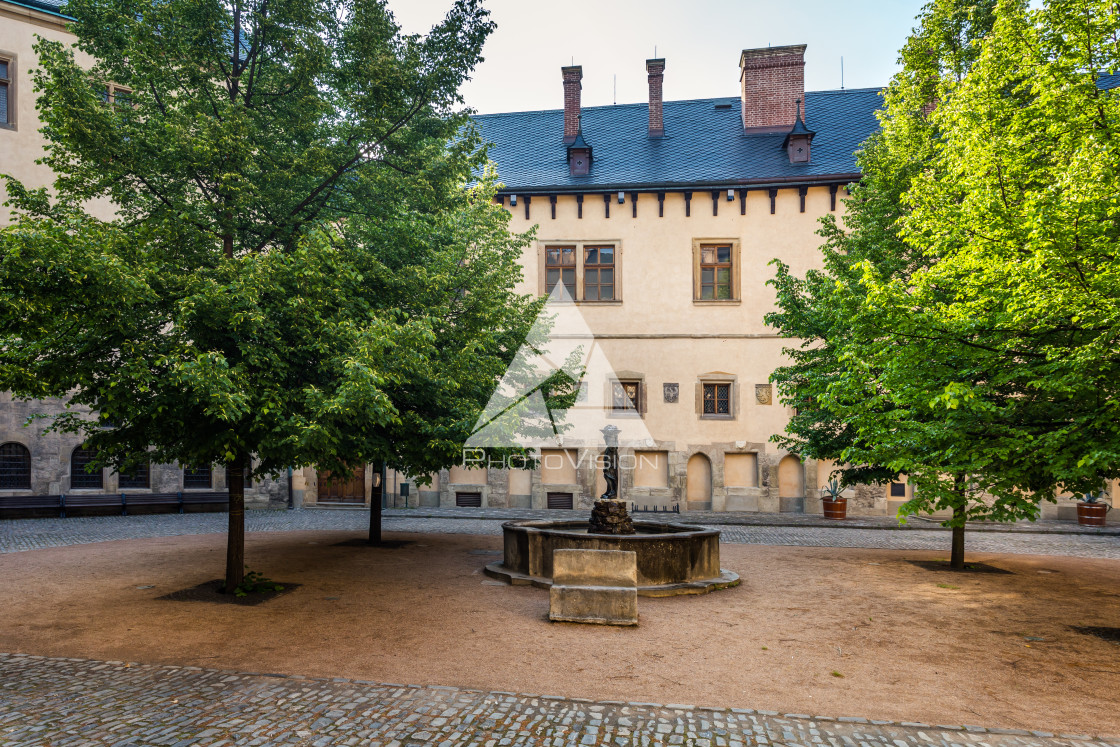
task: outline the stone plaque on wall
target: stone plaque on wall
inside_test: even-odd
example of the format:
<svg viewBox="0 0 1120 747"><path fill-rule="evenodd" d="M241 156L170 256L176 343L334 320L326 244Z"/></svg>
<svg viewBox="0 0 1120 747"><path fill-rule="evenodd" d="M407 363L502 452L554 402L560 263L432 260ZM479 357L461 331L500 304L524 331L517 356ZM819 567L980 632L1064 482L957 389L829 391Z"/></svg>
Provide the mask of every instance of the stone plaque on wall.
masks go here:
<svg viewBox="0 0 1120 747"><path fill-rule="evenodd" d="M772 388L770 384L759 384L755 386L756 401L761 405L768 405L772 404Z"/></svg>
<svg viewBox="0 0 1120 747"><path fill-rule="evenodd" d="M663 383L663 387L664 403L677 403L679 396L679 383Z"/></svg>

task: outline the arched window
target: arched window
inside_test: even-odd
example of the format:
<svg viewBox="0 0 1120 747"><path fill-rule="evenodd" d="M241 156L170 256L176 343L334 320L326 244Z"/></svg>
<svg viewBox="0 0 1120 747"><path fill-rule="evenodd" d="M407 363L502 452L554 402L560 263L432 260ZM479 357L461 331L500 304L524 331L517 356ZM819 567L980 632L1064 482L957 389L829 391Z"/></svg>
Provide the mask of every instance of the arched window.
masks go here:
<svg viewBox="0 0 1120 747"><path fill-rule="evenodd" d="M31 459L29 450L20 443L9 442L0 446L0 489L31 489Z"/></svg>
<svg viewBox="0 0 1120 747"><path fill-rule="evenodd" d="M71 489L103 489L103 470L99 469L89 473L86 469L96 456L95 450L77 447L71 454L70 485Z"/></svg>
<svg viewBox="0 0 1120 747"><path fill-rule="evenodd" d="M144 489L150 488L150 465L146 460L132 472L120 473L118 485L122 489L128 488L135 489L139 488Z"/></svg>
<svg viewBox="0 0 1120 747"><path fill-rule="evenodd" d="M212 488L212 478L210 465L199 467L188 467L184 468L184 476L183 487L189 489L195 488L208 489Z"/></svg>

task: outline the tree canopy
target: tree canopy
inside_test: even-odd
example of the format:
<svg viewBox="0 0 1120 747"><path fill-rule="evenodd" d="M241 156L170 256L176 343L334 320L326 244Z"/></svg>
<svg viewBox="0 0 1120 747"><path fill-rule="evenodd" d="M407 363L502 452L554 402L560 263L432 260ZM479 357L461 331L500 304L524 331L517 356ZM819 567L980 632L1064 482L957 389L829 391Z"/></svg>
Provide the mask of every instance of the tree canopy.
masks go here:
<svg viewBox="0 0 1120 747"><path fill-rule="evenodd" d="M799 409L781 443L808 456L840 461L839 473L847 484L905 473L917 489L900 513L953 509L954 562L963 563L963 524L969 518L1004 520L1037 517L1039 502L1063 490L1089 490L1120 470L1115 365L1117 324L1116 243L1116 95L1097 86L1100 73L1115 63L1115 9L1099 2L1050 2L1037 9L1012 1L981 3L936 0L925 7L920 25L902 52L903 69L884 93L882 128L859 157L864 179L853 188L843 226L829 217L822 228L824 269L795 279L780 262L775 282L779 309L767 318L786 335L804 341L774 377L784 400Z"/></svg>
<svg viewBox="0 0 1120 747"><path fill-rule="evenodd" d="M49 145L44 161L58 176L51 192L7 182L16 223L0 232L0 386L26 398L63 397L76 407L49 426L82 434L105 462L127 470L139 459L188 464L225 463L229 469L231 533L226 588L241 582L242 472L254 454L261 474L310 464L339 473L355 463L379 462L420 476L450 465L533 320L537 301L514 293L527 236L510 235L507 212L493 202L494 178L458 94L494 25L476 0L459 0L427 37L402 35L383 1L71 0L77 46L98 62L84 70L66 45L40 40L39 107ZM87 208L94 197L111 199L115 217L98 220Z"/></svg>

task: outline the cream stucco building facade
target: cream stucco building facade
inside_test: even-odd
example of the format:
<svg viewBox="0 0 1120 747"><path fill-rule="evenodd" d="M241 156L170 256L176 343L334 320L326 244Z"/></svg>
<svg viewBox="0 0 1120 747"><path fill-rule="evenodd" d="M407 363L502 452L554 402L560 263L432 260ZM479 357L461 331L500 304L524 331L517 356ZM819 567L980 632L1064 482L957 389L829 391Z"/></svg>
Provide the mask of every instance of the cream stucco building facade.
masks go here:
<svg viewBox="0 0 1120 747"><path fill-rule="evenodd" d="M726 70L730 89L738 76L739 97L698 101L662 101L665 60L647 60L651 99L645 104L580 109L581 67L562 69L564 110L480 116L476 120L484 138L490 141L513 231L536 229L536 245L523 256L523 291L544 294L563 281L655 442L636 450L621 474L621 495L640 509L787 512L819 512L819 488L830 470L776 448L769 437L783 430L790 413L778 403L768 379L781 360L785 341L763 322L774 301L771 260L780 258L799 274L819 264L817 229L823 214L842 214L846 185L858 178L853 152L876 126L879 91L804 92L804 46L743 51L739 67ZM426 501L443 505L588 506L603 488L597 467L584 448L545 453L540 469L525 474L497 469L446 471ZM891 507L888 486L872 486L851 497L852 512L886 514ZM603 268L610 268L610 282L603 286Z"/></svg>

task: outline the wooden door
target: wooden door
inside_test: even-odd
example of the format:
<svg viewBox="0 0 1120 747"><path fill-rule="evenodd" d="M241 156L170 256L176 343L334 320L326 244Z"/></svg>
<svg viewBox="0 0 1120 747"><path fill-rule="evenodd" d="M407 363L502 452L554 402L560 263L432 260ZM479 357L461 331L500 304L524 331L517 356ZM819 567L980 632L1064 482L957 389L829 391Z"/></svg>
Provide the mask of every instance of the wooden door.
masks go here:
<svg viewBox="0 0 1120 747"><path fill-rule="evenodd" d="M317 498L320 503L348 503L365 504L365 465L357 467L349 476L343 476L340 480L328 471L319 471L318 480Z"/></svg>

